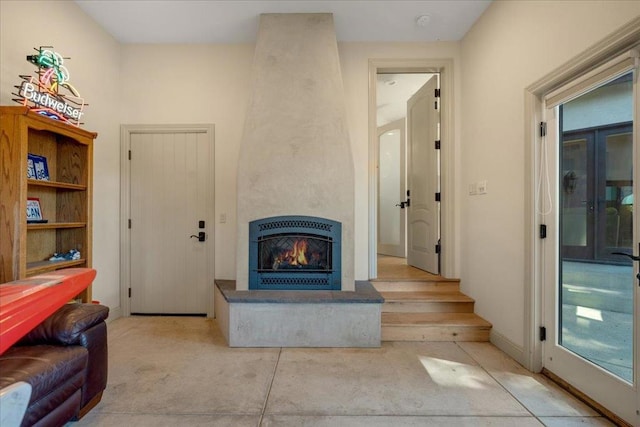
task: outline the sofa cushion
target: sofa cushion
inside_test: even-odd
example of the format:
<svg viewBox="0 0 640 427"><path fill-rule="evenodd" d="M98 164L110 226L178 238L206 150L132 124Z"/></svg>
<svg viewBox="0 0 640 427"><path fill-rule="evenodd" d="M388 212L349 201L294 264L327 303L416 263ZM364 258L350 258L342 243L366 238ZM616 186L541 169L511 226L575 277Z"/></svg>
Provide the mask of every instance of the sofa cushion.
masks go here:
<svg viewBox="0 0 640 427"><path fill-rule="evenodd" d="M48 344L56 344L69 345L78 344L78 340L81 333L85 330L108 318L109 308L105 306L96 304L75 304L66 304L61 308L37 326L16 344L21 345Z"/></svg>
<svg viewBox="0 0 640 427"><path fill-rule="evenodd" d="M32 393L23 425L32 425L55 409L69 400L77 401L77 406L72 407L74 414L79 410L80 396L79 392L85 381L88 353L86 349L80 346L71 346L65 347L45 345L12 347L0 356L0 388L19 381L28 382L32 387ZM76 394L78 398L72 398Z"/></svg>

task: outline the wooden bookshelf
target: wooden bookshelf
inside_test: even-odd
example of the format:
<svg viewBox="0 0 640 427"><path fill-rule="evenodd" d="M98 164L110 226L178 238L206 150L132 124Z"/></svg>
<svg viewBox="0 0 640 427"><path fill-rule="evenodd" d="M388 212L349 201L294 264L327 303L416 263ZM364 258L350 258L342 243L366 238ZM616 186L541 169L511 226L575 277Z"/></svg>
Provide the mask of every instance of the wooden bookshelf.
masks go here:
<svg viewBox="0 0 640 427"><path fill-rule="evenodd" d="M7 282L70 267L91 267L92 245L92 176L93 142L97 134L33 113L27 107L12 107L0 107L0 283ZM47 158L49 180L27 179L27 154L33 154ZM28 198L39 198L43 218L47 223L26 223L26 204ZM81 252L80 260L48 261L54 253L66 253L73 248ZM84 302L91 302L91 287L79 296Z"/></svg>

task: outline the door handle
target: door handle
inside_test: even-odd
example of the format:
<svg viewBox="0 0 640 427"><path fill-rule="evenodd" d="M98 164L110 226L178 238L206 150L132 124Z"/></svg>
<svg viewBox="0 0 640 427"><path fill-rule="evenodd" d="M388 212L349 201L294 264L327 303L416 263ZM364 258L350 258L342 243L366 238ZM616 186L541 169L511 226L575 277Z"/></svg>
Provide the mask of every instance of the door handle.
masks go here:
<svg viewBox="0 0 640 427"><path fill-rule="evenodd" d="M620 252L613 252L610 254L615 255L620 255L625 256L636 262L640 261L640 256L635 256L631 254Z"/></svg>
<svg viewBox="0 0 640 427"><path fill-rule="evenodd" d="M197 238L199 242L204 242L206 239L206 233L203 231L201 231L197 234L199 235L191 235L190 238Z"/></svg>
<svg viewBox="0 0 640 427"><path fill-rule="evenodd" d="M402 209L403 209L410 206L410 200L409 198L405 201L399 203L394 206L398 206Z"/></svg>
<svg viewBox="0 0 640 427"><path fill-rule="evenodd" d="M631 254L620 252L613 252L612 255L620 255L625 256L636 262L640 261L640 256L635 256ZM636 276L637 280L638 278L639 284L638 284L640 287L640 273L636 274ZM640 242L638 245L638 246L640 250Z"/></svg>

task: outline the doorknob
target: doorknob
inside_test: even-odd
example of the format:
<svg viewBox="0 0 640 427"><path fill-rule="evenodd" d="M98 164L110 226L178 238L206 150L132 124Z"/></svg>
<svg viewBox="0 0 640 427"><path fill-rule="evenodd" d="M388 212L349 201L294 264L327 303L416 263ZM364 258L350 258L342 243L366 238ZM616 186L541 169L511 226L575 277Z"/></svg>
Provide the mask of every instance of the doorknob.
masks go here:
<svg viewBox="0 0 640 427"><path fill-rule="evenodd" d="M199 242L204 242L206 239L206 233L203 231L201 231L197 234L199 235L191 235L190 238L197 238Z"/></svg>

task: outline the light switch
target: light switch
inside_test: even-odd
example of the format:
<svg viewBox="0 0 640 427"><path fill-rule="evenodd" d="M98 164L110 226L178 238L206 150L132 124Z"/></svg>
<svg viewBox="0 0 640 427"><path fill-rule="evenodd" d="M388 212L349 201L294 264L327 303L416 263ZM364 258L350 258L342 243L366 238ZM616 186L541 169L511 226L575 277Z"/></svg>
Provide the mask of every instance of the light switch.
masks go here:
<svg viewBox="0 0 640 427"><path fill-rule="evenodd" d="M226 223L227 217L226 218L226 213L221 213L223 214L220 214L219 222L222 223Z"/></svg>
<svg viewBox="0 0 640 427"><path fill-rule="evenodd" d="M478 194L486 194L487 192L487 181L485 180L481 181L480 180L477 184L477 190Z"/></svg>
<svg viewBox="0 0 640 427"><path fill-rule="evenodd" d="M470 182L468 191L469 195L476 195L477 193L477 187L476 183L471 183Z"/></svg>

